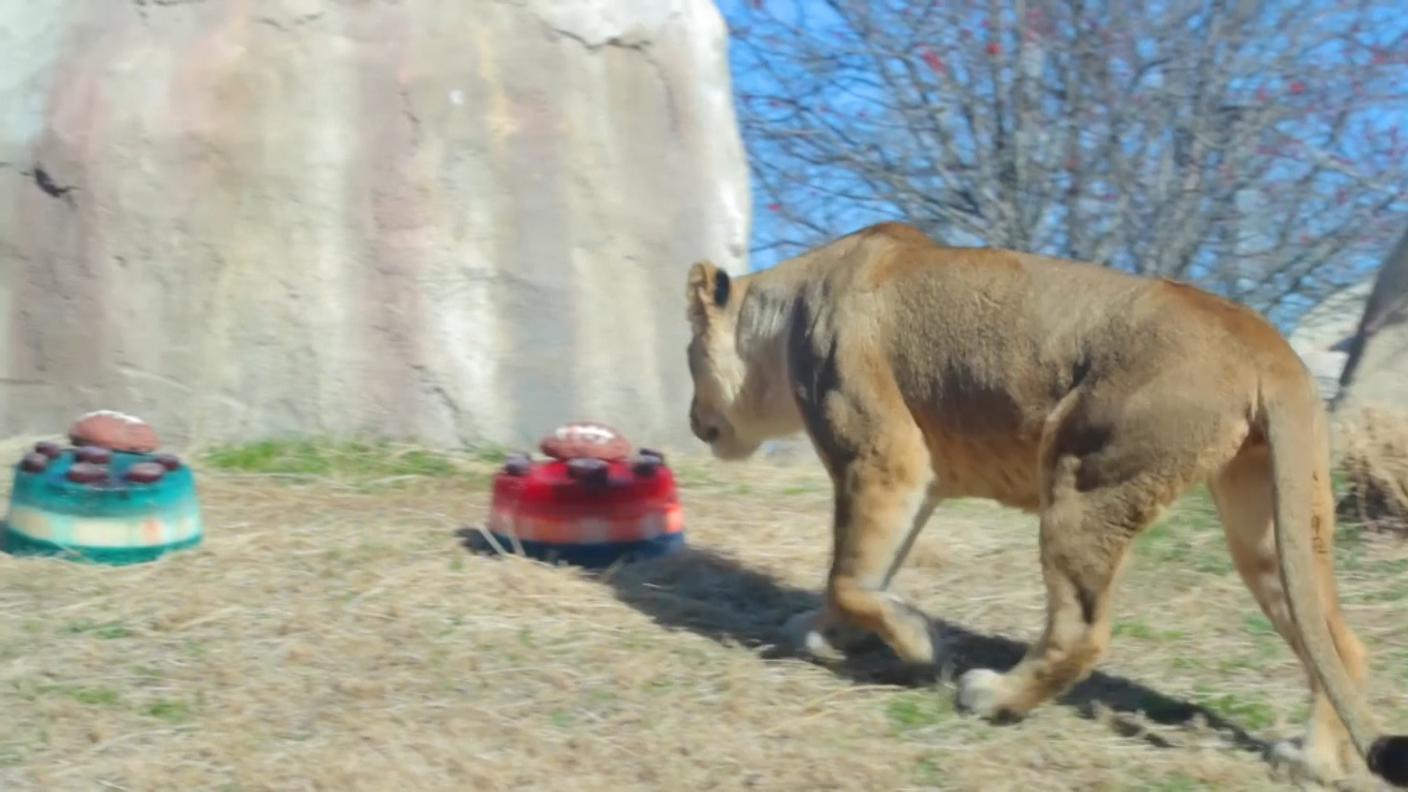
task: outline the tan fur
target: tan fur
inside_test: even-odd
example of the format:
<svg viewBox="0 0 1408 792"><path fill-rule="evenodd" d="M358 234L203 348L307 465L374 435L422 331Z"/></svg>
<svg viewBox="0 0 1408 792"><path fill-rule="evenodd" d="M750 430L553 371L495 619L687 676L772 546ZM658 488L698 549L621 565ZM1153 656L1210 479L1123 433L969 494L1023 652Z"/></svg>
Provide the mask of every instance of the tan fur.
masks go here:
<svg viewBox="0 0 1408 792"><path fill-rule="evenodd" d="M1306 665L1314 705L1302 765L1321 779L1336 776L1378 736L1360 690L1367 666L1364 649L1345 624L1336 598L1330 550L1334 528L1322 407L1303 364L1275 328L1255 312L1180 283L1132 276L1093 265L1001 250L943 247L909 226L887 223L858 231L759 273L730 279L705 261L689 271L690 367L695 386L690 424L721 459L747 457L766 439L805 430L835 483L834 552L823 609L788 623L801 644L823 654L839 631L873 631L904 660L928 664L936 659L927 621L886 589L935 504L948 497L983 497L1039 515L1042 570L1049 597L1045 629L1018 665L1005 673L975 669L959 680L959 703L988 717L1020 716L1087 677L1110 642L1110 598L1132 538L1193 484L1207 482L1215 496L1236 566L1262 608Z"/></svg>

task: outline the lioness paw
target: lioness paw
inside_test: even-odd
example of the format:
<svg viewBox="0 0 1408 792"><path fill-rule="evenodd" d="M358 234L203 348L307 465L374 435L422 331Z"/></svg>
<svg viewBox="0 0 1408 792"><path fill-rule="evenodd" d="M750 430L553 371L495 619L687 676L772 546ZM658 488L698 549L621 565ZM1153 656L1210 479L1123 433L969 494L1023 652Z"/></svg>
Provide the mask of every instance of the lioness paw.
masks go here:
<svg viewBox="0 0 1408 792"><path fill-rule="evenodd" d="M1303 785L1328 789L1373 788L1369 787L1347 785L1351 779L1342 761L1337 756L1308 753L1298 740L1276 742L1270 749L1268 759L1274 771L1288 776L1293 781Z"/></svg>
<svg viewBox="0 0 1408 792"><path fill-rule="evenodd" d="M822 612L818 609L796 614L788 619L783 628L783 632L794 651L825 661L838 661L844 658L843 652L834 645L821 628L823 623Z"/></svg>
<svg viewBox="0 0 1408 792"><path fill-rule="evenodd" d="M861 651L880 642L878 637L870 632L845 623L837 623L826 618L822 609L815 609L792 616L785 624L783 630L794 650L823 660L834 661L842 659L844 655Z"/></svg>
<svg viewBox="0 0 1408 792"><path fill-rule="evenodd" d="M968 711L990 720L996 720L1006 714L1005 705L1007 698L1004 684L1005 680L1002 674L989 669L979 668L966 671L958 680L957 702L960 709Z"/></svg>

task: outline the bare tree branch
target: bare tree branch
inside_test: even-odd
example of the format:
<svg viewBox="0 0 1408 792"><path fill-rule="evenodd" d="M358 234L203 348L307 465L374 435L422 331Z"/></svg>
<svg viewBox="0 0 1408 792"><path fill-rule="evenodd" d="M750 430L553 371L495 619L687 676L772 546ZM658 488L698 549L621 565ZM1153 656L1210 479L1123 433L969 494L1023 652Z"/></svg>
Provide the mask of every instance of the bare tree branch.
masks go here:
<svg viewBox="0 0 1408 792"><path fill-rule="evenodd" d="M863 222L899 216L957 244L987 244L1090 260L1151 275L1191 280L1272 313L1335 289L1373 267L1408 213L1408 132L1397 131L1408 110L1408 22L1396 0L1331 0L1318 4L1270 3L1259 0L1166 0L1142 5L1125 0L768 0L735 19L735 56L747 77L740 112L768 222L761 250L795 251Z"/></svg>

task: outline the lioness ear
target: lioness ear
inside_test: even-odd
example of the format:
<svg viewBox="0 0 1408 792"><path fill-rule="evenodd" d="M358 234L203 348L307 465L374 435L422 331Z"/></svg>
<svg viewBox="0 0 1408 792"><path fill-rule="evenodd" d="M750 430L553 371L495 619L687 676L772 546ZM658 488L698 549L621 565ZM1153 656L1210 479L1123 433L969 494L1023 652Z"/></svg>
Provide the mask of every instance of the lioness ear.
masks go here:
<svg viewBox="0 0 1408 792"><path fill-rule="evenodd" d="M708 261L700 261L691 266L688 276L687 297L691 319L701 320L707 317L710 311L725 307L728 303L731 291L731 280L727 273Z"/></svg>

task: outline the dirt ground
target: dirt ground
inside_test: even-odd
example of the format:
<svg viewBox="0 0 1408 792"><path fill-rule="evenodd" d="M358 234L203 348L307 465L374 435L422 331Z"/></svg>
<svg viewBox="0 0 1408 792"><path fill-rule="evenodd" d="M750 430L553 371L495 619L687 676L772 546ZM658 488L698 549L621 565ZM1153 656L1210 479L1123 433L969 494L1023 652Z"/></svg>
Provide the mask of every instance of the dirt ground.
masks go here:
<svg viewBox="0 0 1408 792"><path fill-rule="evenodd" d="M1301 672L1231 569L1206 499L1194 496L1140 540L1120 589L1114 645L1098 674L1067 697L1015 725L992 726L953 711L950 681L902 679L883 649L832 668L790 657L777 644L782 621L816 601L828 554L829 486L814 462L675 460L688 521L688 552L603 575L466 552L455 530L484 518L491 462L466 455L449 464L379 465L291 474L262 473L256 463L198 467L208 533L204 546L148 565L114 568L0 556L0 789L9 790L788 790L1246 790L1290 788L1261 757L1267 741L1297 734L1306 705ZM1040 627L1043 602L1032 519L975 501L941 506L896 582L896 589L948 628L953 672L980 663L1010 664ZM1372 651L1374 705L1387 725L1408 728L1407 543L1343 528L1339 550L1341 584L1350 618Z"/></svg>

